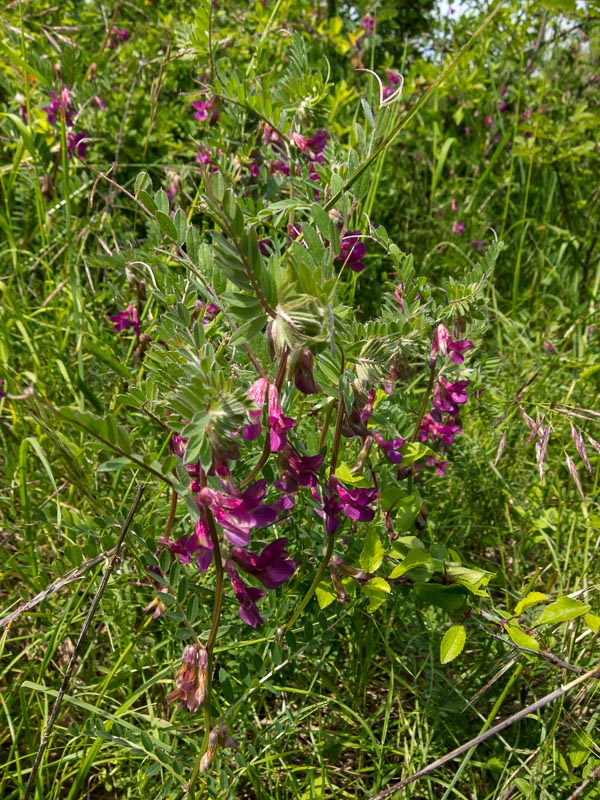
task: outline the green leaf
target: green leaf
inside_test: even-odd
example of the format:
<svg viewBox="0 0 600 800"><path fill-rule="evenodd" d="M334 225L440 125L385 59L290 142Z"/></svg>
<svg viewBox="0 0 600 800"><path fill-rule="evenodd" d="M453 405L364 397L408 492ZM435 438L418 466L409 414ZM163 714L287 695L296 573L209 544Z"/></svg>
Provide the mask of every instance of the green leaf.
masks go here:
<svg viewBox="0 0 600 800"><path fill-rule="evenodd" d="M548 624L553 624L571 620L576 618L585 614L590 610L591 606L584 602L567 597L562 597L545 608L537 619L535 625Z"/></svg>
<svg viewBox="0 0 600 800"><path fill-rule="evenodd" d="M364 476L360 474L353 474L350 467L346 462L342 462L337 468L335 474L341 481L347 484L365 487L370 485Z"/></svg>
<svg viewBox="0 0 600 800"><path fill-rule="evenodd" d="M391 591L391 588L388 582L382 577L375 577L361 587L361 592L369 598L368 612L372 612L376 610L386 601Z"/></svg>
<svg viewBox="0 0 600 800"><path fill-rule="evenodd" d="M417 548L409 550L403 561L393 569L389 577L392 579L400 577L404 575L414 568L426 566L432 571L433 565L433 561L431 555L424 550Z"/></svg>
<svg viewBox="0 0 600 800"><path fill-rule="evenodd" d="M187 232L187 222L186 215L180 207L176 212L173 218L173 223L176 230L176 240L179 245L183 245L186 240Z"/></svg>
<svg viewBox="0 0 600 800"><path fill-rule="evenodd" d="M600 630L600 616L591 613L587 613L584 617L586 623L593 633L598 633Z"/></svg>
<svg viewBox="0 0 600 800"><path fill-rule="evenodd" d="M134 194L137 198L142 190L146 192L152 189L152 182L147 172L143 171L137 175L134 186Z"/></svg>
<svg viewBox="0 0 600 800"><path fill-rule="evenodd" d="M111 472L119 470L128 465L134 466L129 459L125 457L120 457L122 458L118 458L106 461L100 464L97 469L98 472Z"/></svg>
<svg viewBox="0 0 600 800"><path fill-rule="evenodd" d="M383 560L384 548L382 544L375 528L371 527L368 531L365 539L359 561L361 569L370 574L376 572Z"/></svg>
<svg viewBox="0 0 600 800"><path fill-rule="evenodd" d="M177 240L178 237L177 230L172 220L168 214L161 211L157 210L155 215L158 222L160 226L162 231L167 235L174 240Z"/></svg>
<svg viewBox="0 0 600 800"><path fill-rule="evenodd" d="M324 239L328 241L331 239L331 233L332 221L327 213L320 204L314 203L311 208L312 215L319 232Z"/></svg>
<svg viewBox="0 0 600 800"><path fill-rule="evenodd" d="M530 607L547 601L548 595L538 592L529 592L525 598L521 599L515 608L515 615L520 616L524 610Z"/></svg>
<svg viewBox="0 0 600 800"><path fill-rule="evenodd" d="M190 225L186 234L186 247L189 258L194 264L198 264L199 251L201 240L200 234L198 230L195 226Z"/></svg>
<svg viewBox="0 0 600 800"><path fill-rule="evenodd" d="M336 595L331 583L329 580L322 580L316 588L316 595L319 606L321 610L326 608L336 599Z"/></svg>
<svg viewBox="0 0 600 800"><path fill-rule="evenodd" d="M462 625L455 625L448 629L443 636L440 648L440 660L442 664L447 664L459 656L463 649L466 641L466 628Z"/></svg>
<svg viewBox="0 0 600 800"><path fill-rule="evenodd" d="M506 626L506 631L511 639L517 646L527 648L533 650L539 650L540 646L537 640L523 631L516 621L512 620Z"/></svg>

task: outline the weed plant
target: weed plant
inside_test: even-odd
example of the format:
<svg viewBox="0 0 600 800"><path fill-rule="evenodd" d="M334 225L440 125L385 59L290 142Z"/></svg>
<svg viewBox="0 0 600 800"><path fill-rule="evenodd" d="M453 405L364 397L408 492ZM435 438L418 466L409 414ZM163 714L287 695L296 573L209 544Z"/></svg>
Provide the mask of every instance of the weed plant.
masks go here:
<svg viewBox="0 0 600 800"><path fill-rule="evenodd" d="M599 469L598 394L598 16L592 4L508 2L437 15L426 34L418 32L431 6L417 3L401 39L395 3L220 3L101 4L12 3L2 10L0 90L0 407L2 660L0 794L4 798L416 798L591 798L598 796Z"/></svg>

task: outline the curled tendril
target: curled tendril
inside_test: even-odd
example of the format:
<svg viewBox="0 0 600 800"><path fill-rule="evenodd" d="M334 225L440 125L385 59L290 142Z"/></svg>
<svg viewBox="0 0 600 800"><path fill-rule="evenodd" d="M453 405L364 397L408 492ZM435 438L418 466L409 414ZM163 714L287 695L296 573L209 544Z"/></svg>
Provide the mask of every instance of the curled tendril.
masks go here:
<svg viewBox="0 0 600 800"><path fill-rule="evenodd" d="M404 79L402 75L399 75L399 85L397 89L386 98L384 95L384 87L381 79L375 71L365 68L357 68L356 71L360 71L367 72L374 76L379 85L379 108L390 106L397 101L400 97L403 89Z"/></svg>

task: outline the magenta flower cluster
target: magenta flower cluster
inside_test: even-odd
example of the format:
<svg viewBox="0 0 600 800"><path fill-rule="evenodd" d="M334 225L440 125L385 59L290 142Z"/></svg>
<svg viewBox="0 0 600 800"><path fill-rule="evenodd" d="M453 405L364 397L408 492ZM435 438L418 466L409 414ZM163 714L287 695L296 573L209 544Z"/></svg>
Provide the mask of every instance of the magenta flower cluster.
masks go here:
<svg viewBox="0 0 600 800"><path fill-rule="evenodd" d="M69 158L75 156L81 159L85 158L89 144L88 140L89 136L87 132L83 131L76 133L72 130L77 114L72 98L70 90L66 87L62 87L60 93L53 91L50 92L51 104L42 108L46 113L47 121L52 125L56 125L59 120L63 120L67 129L66 138L67 154Z"/></svg>
<svg viewBox="0 0 600 800"><path fill-rule="evenodd" d="M458 419L461 407L468 399L467 391L469 380L450 381L442 375L439 375L433 391L432 407L422 420L419 432L419 441L426 442L439 443L442 453L454 442L454 438L462 432ZM459 365L464 363L464 353L473 347L472 341L455 339L444 325L440 324L436 328L433 338L429 366L434 369L439 354L447 356L449 360ZM434 466L439 474L444 474L444 463L430 457L428 466Z"/></svg>

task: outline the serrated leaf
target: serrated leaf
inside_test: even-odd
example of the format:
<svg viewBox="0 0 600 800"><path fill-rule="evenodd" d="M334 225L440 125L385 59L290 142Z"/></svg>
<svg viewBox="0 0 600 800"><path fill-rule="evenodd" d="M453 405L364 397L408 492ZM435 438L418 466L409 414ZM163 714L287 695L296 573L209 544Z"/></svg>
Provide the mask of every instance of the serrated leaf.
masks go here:
<svg viewBox="0 0 600 800"><path fill-rule="evenodd" d="M319 606L321 610L327 608L337 597L330 581L325 580L320 582L316 589L316 595Z"/></svg>
<svg viewBox="0 0 600 800"><path fill-rule="evenodd" d="M590 605L581 601L567 597L561 597L542 611L535 623L536 625L547 624L554 624L574 619L587 613L591 609Z"/></svg>
<svg viewBox="0 0 600 800"><path fill-rule="evenodd" d="M367 532L359 560L360 568L367 573L371 574L377 571L383 560L384 548L378 535L374 528L370 528Z"/></svg>
<svg viewBox="0 0 600 800"><path fill-rule="evenodd" d="M518 616L522 614L524 610L530 607L544 602L548 599L548 595L538 592L530 592L525 598L521 599L515 608L515 615Z"/></svg>
<svg viewBox="0 0 600 800"><path fill-rule="evenodd" d="M417 548L409 550L409 551L402 562L395 567L389 577L392 579L400 577L404 575L412 569L426 566L432 570L433 566L433 561L431 555L424 550Z"/></svg>
<svg viewBox="0 0 600 800"><path fill-rule="evenodd" d="M372 612L376 610L386 601L391 591L391 588L388 582L382 577L374 577L366 584L362 585L361 590L369 599L368 611Z"/></svg>
<svg viewBox="0 0 600 800"><path fill-rule="evenodd" d="M458 657L464 648L466 640L466 628L462 625L454 625L445 632L440 647L440 660L442 664L446 664Z"/></svg>
<svg viewBox="0 0 600 800"><path fill-rule="evenodd" d="M512 621L506 625L506 631L513 642L518 646L534 650L539 650L540 646L536 639L524 632L520 626L514 621Z"/></svg>

